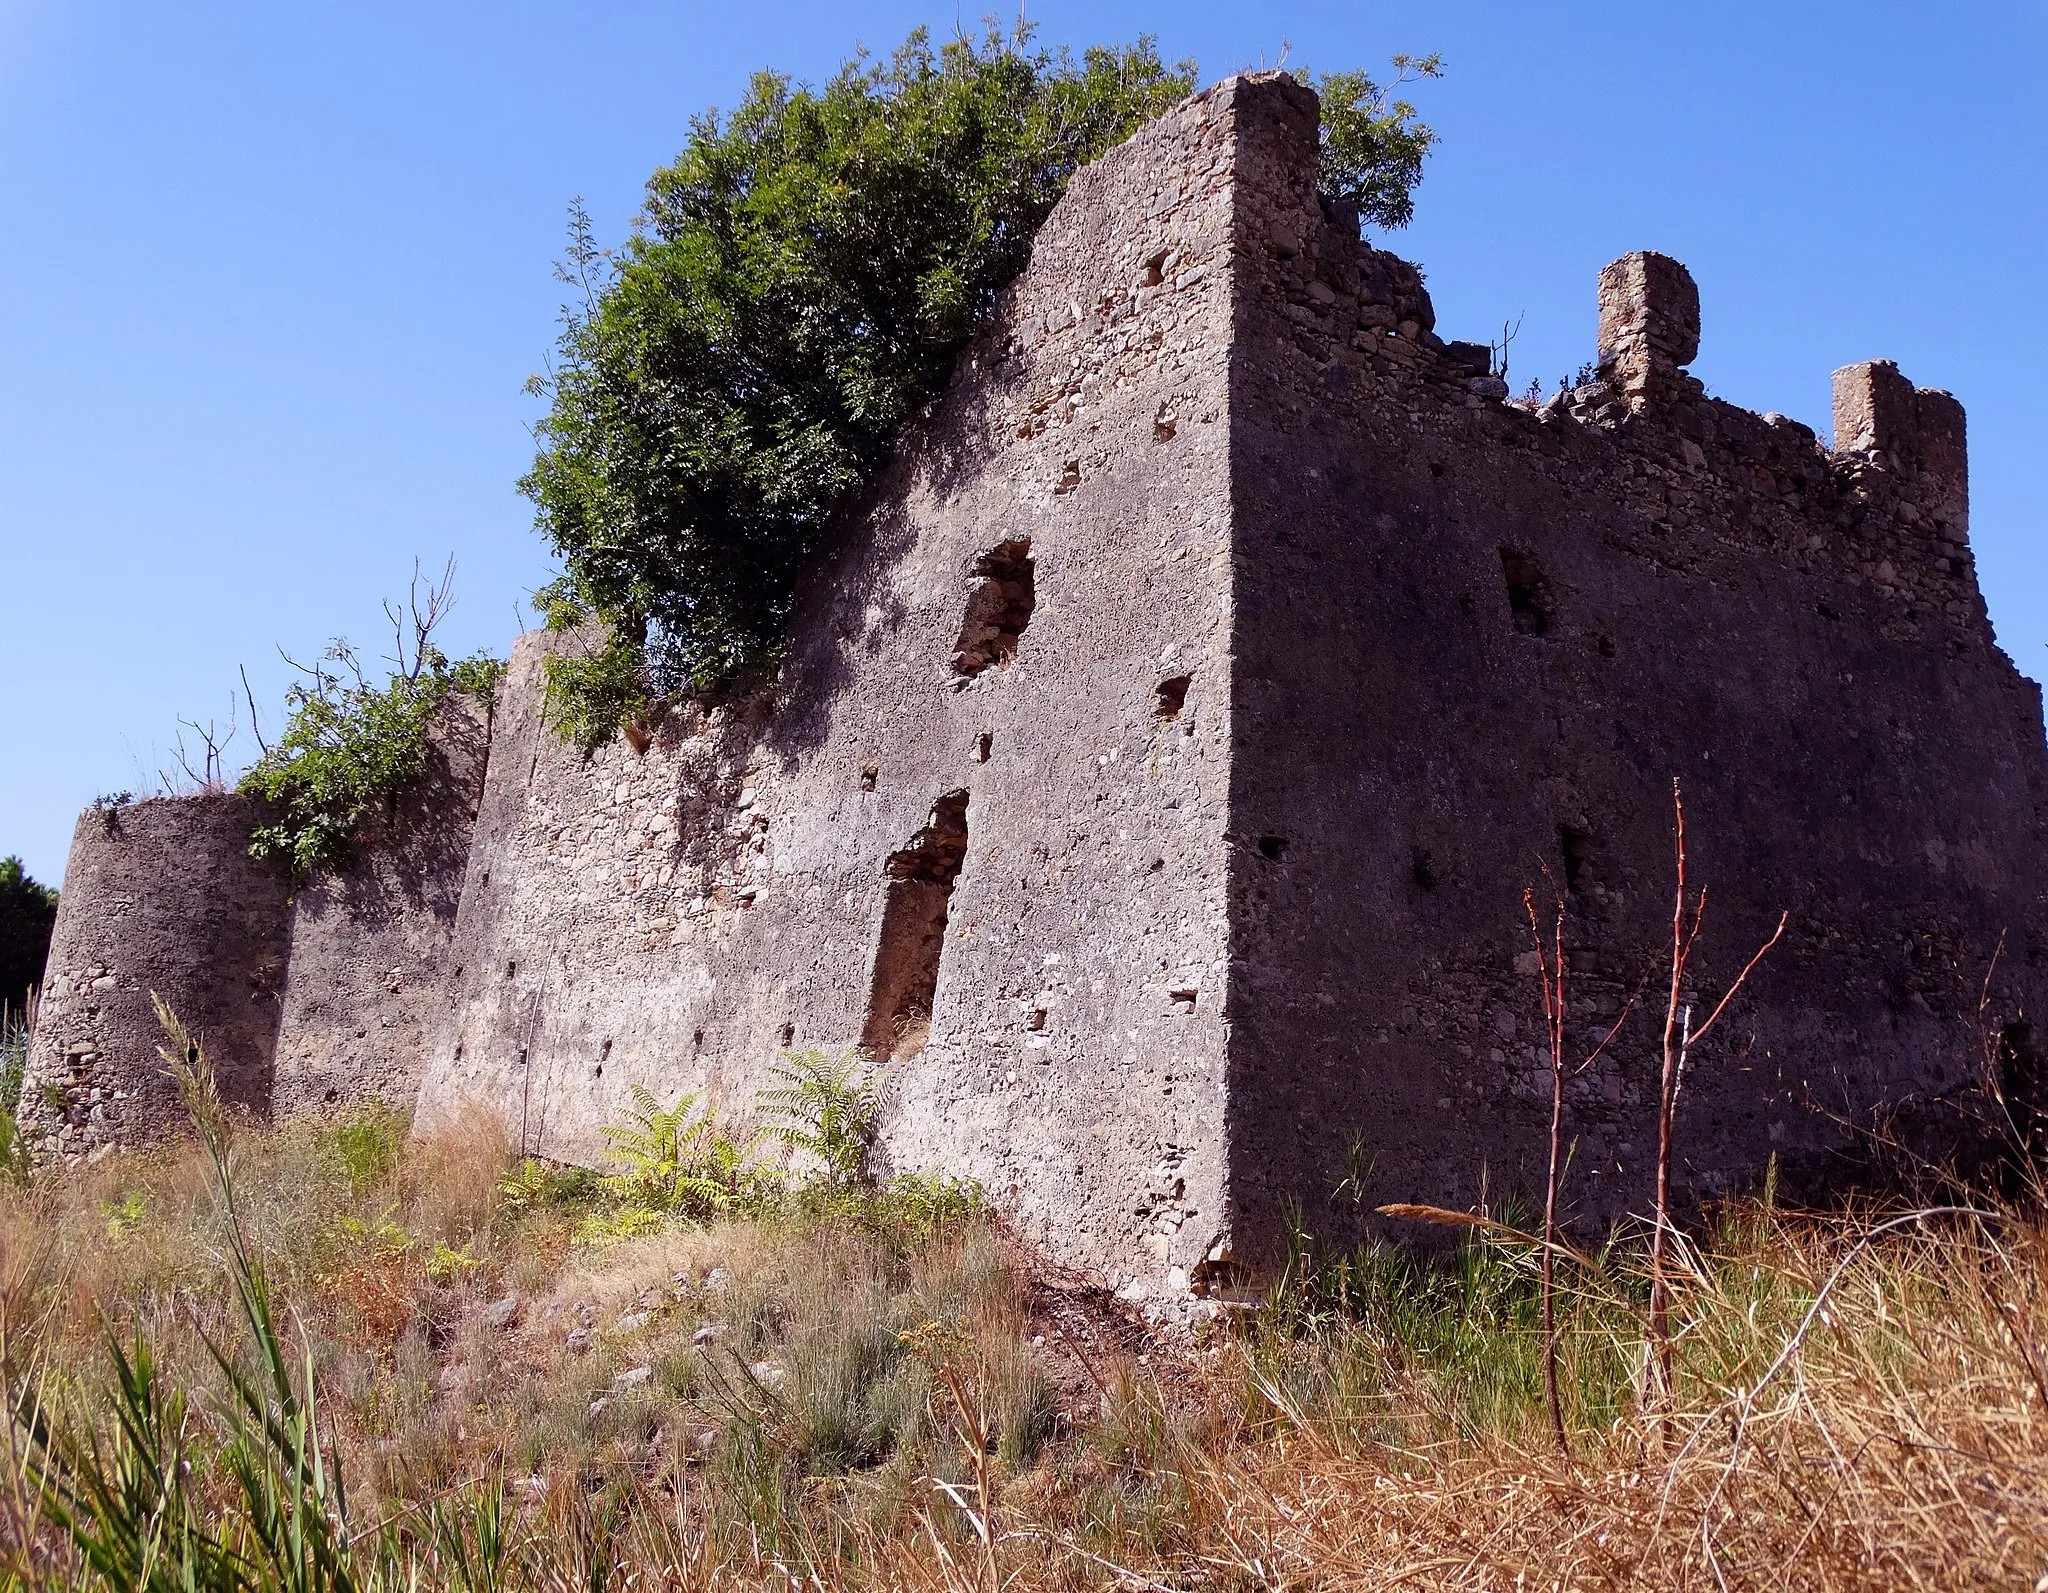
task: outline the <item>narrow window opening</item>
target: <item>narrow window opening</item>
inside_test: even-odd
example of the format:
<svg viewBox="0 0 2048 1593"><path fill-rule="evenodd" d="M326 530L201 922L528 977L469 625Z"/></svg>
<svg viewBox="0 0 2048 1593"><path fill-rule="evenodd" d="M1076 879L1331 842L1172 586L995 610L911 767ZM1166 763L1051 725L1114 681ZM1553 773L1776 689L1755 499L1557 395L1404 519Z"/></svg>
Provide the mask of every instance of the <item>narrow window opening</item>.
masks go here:
<svg viewBox="0 0 2048 1593"><path fill-rule="evenodd" d="M860 773L860 789L865 792L875 791L878 777L878 764L871 762L863 764Z"/></svg>
<svg viewBox="0 0 2048 1593"><path fill-rule="evenodd" d="M1030 538L1006 540L975 561L963 623L952 666L957 675L973 678L992 666L1006 668L1015 659L1019 639L1029 623L1035 606L1035 565L1030 555Z"/></svg>
<svg viewBox="0 0 2048 1593"><path fill-rule="evenodd" d="M795 1027L793 1023L785 1022L780 1031L780 1045L785 1048L792 1046L795 1039Z"/></svg>
<svg viewBox="0 0 2048 1593"><path fill-rule="evenodd" d="M1432 854L1428 849L1417 846L1412 851L1411 876L1414 884L1420 891L1429 892L1435 890L1439 881L1434 868Z"/></svg>
<svg viewBox="0 0 2048 1593"><path fill-rule="evenodd" d="M976 763L986 763L989 759L992 749L992 733L984 731L977 735L974 747L973 758Z"/></svg>
<svg viewBox="0 0 2048 1593"><path fill-rule="evenodd" d="M1154 712L1157 719L1168 722L1179 719L1191 682L1191 675L1179 675L1160 682L1155 688Z"/></svg>
<svg viewBox="0 0 2048 1593"><path fill-rule="evenodd" d="M1553 608L1548 583L1537 560L1532 554L1502 546L1500 552L1514 631L1519 634L1542 636L1548 631L1553 617Z"/></svg>
<svg viewBox="0 0 2048 1593"><path fill-rule="evenodd" d="M1163 282L1163 268L1168 251L1162 250L1149 257L1145 262L1140 282L1140 286L1160 286Z"/></svg>
<svg viewBox="0 0 2048 1593"><path fill-rule="evenodd" d="M1584 894L1595 881L1592 838L1589 832L1570 825L1560 825L1558 831L1566 889L1575 894Z"/></svg>
<svg viewBox="0 0 2048 1593"><path fill-rule="evenodd" d="M872 1056L903 1061L920 1053L928 1034L936 995L952 892L966 854L968 792L954 791L939 797L925 826L885 862L885 899L861 1047Z"/></svg>
<svg viewBox="0 0 2048 1593"><path fill-rule="evenodd" d="M508 961L506 965L505 976L508 980L512 978L516 975L517 962L515 961Z"/></svg>
<svg viewBox="0 0 2048 1593"><path fill-rule="evenodd" d="M1277 834L1262 835L1257 844L1261 856L1270 861L1279 861L1283 856L1287 846L1286 838Z"/></svg>

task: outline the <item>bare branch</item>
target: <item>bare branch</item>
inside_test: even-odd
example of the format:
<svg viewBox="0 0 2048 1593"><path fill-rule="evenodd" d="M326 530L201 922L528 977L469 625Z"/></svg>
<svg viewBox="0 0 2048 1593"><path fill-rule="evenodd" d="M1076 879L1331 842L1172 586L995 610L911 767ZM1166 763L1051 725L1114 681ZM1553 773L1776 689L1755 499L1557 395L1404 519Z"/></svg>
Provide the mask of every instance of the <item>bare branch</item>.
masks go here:
<svg viewBox="0 0 2048 1593"><path fill-rule="evenodd" d="M1768 951L1774 947L1782 937L1789 920L1789 911L1781 912L1781 917L1770 938L1759 947L1707 1019L1690 1037L1697 1044L1719 1019L1743 984Z"/></svg>
<svg viewBox="0 0 2048 1593"><path fill-rule="evenodd" d="M252 733L262 754L268 756L270 749L262 734L260 727L260 719L246 671L246 666L238 666L250 718Z"/></svg>

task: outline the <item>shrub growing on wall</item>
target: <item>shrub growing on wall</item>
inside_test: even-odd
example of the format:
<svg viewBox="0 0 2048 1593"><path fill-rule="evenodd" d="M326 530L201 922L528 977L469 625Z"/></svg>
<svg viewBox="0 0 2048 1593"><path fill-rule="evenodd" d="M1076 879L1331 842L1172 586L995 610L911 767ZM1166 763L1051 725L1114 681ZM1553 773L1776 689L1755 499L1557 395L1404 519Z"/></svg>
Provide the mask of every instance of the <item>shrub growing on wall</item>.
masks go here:
<svg viewBox="0 0 2048 1593"><path fill-rule="evenodd" d="M297 877L344 861L351 838L399 792L426 773L431 724L452 692L461 691L488 698L503 665L485 657L452 662L428 643L416 668L399 671L380 687L362 674L353 648L337 640L311 670L311 679L290 688L287 729L241 780L240 789L274 803L275 821L252 832L251 855L284 863Z"/></svg>
<svg viewBox="0 0 2048 1593"><path fill-rule="evenodd" d="M907 419L938 392L977 318L1027 261L1032 237L1076 170L1194 89L1194 65L1164 66L1150 40L1083 52L1036 50L1022 28L932 45L921 29L885 61L856 58L820 89L762 72L730 117L698 116L680 158L654 174L632 235L618 252L600 249L579 206L561 275L582 300L568 310L552 376L533 387L551 400L533 468L521 483L566 571L544 600L552 624L602 619L611 639L588 657L550 660L550 699L556 728L589 748L604 742L652 698L721 681L780 644L797 576L844 496L885 463ZM1354 203L1365 219L1399 226L1433 133L1363 73L1326 77L1325 167L1330 197ZM1438 67L1397 58L1397 83Z"/></svg>
<svg viewBox="0 0 2048 1593"><path fill-rule="evenodd" d="M392 674L380 685L365 671L355 647L338 638L288 692L286 729L241 779L239 789L272 804L272 821L252 832L252 855L281 863L298 878L344 861L354 835L427 771L431 727L452 693L463 692L488 701L504 665L483 655L452 662L433 640L435 630L452 607L453 558L438 583L422 584L417 568L406 603L385 605L396 640Z"/></svg>

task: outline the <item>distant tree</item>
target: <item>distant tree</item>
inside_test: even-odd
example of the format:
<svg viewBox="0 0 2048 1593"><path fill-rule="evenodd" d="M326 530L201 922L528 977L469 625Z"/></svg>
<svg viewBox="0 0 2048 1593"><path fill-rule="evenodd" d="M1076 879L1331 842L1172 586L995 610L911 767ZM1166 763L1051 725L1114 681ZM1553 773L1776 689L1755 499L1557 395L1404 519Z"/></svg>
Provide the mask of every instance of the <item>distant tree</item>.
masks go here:
<svg viewBox="0 0 2048 1593"><path fill-rule="evenodd" d="M23 1005L26 994L42 982L57 909L59 893L40 884L28 875L19 856L9 856L0 861L0 1004L18 1011Z"/></svg>
<svg viewBox="0 0 2048 1593"><path fill-rule="evenodd" d="M780 646L798 573L846 495L886 462L906 421L940 390L976 320L1027 261L1033 236L1076 170L1195 88L1194 63L1165 67L1150 39L1073 54L1034 48L1024 26L933 44L921 29L884 61L857 57L816 90L769 71L757 75L732 116L700 115L677 162L654 173L632 235L618 252L600 248L581 205L573 207L569 254L557 271L580 301L567 308L553 372L530 387L551 400L533 468L520 484L566 571L540 600L552 626L602 620L604 640L583 655L549 660L550 718L564 736L595 748L660 697L721 681ZM1380 224L1400 225L1433 133L1362 73L1323 78L1332 114L1324 142L1328 193ZM1395 86L1439 67L1397 57Z"/></svg>

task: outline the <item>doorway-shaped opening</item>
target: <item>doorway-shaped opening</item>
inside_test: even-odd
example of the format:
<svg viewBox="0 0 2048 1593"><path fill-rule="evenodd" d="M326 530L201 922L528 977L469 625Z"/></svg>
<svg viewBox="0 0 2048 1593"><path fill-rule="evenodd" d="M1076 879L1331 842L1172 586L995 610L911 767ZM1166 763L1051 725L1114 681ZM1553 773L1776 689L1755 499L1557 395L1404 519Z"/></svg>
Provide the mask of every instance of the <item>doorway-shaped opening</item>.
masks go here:
<svg viewBox="0 0 2048 1593"><path fill-rule="evenodd" d="M966 854L968 792L957 789L938 798L926 823L905 847L887 858L885 899L861 1046L872 1057L902 1060L917 1056L925 1044L934 1004L952 892Z"/></svg>
<svg viewBox="0 0 2048 1593"><path fill-rule="evenodd" d="M973 678L992 666L1006 668L1017 655L1019 639L1030 622L1035 605L1035 569L1029 537L1006 540L976 559L962 626L951 667L957 675Z"/></svg>
<svg viewBox="0 0 2048 1593"><path fill-rule="evenodd" d="M1537 559L1532 553L1503 546L1500 553L1514 631L1519 634L1543 637L1551 626L1554 610L1549 584Z"/></svg>

